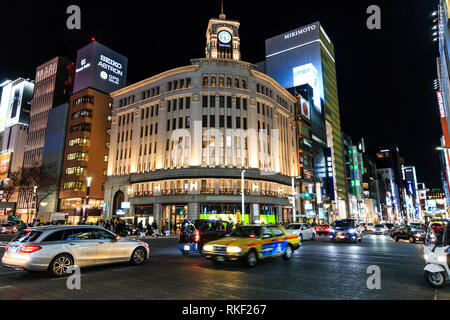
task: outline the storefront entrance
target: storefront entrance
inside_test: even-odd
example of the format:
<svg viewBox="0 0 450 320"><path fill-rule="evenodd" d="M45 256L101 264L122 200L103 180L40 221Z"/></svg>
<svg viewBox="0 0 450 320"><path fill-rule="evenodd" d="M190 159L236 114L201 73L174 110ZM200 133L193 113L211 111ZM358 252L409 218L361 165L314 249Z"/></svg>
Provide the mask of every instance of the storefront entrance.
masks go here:
<svg viewBox="0 0 450 320"><path fill-rule="evenodd" d="M169 225L171 233L176 233L180 228L183 221L188 218L188 204L177 204L175 205L163 205L163 224L165 231L168 231Z"/></svg>
<svg viewBox="0 0 450 320"><path fill-rule="evenodd" d="M200 217L202 219L221 220L235 223L242 222L247 225L250 221L250 205L245 205L245 216L243 219L241 210L242 206L241 204L201 204Z"/></svg>
<svg viewBox="0 0 450 320"><path fill-rule="evenodd" d="M261 205L260 208L260 214L259 219L262 224L275 224L277 223L276 214L276 207L272 205Z"/></svg>
<svg viewBox="0 0 450 320"><path fill-rule="evenodd" d="M150 224L151 225L154 221L154 216L153 212L154 208L153 205L148 205L146 206L135 206L135 209L136 225L138 225L140 221L144 227L145 227Z"/></svg>

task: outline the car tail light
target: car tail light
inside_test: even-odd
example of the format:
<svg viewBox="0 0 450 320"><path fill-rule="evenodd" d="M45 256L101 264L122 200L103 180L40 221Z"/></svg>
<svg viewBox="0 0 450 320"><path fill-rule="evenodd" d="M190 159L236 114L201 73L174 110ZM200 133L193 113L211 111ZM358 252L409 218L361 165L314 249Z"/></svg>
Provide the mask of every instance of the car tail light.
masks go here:
<svg viewBox="0 0 450 320"><path fill-rule="evenodd" d="M254 234L250 234L249 237L250 238L255 238L255 235Z"/></svg>
<svg viewBox="0 0 450 320"><path fill-rule="evenodd" d="M200 233L199 229L197 229L195 235L195 239L194 237L195 241L195 242L199 242L200 240Z"/></svg>
<svg viewBox="0 0 450 320"><path fill-rule="evenodd" d="M178 235L178 241L180 241L181 231L181 230L180 228Z"/></svg>
<svg viewBox="0 0 450 320"><path fill-rule="evenodd" d="M5 252L8 251L9 247L9 246L7 243L5 247Z"/></svg>
<svg viewBox="0 0 450 320"><path fill-rule="evenodd" d="M32 253L37 251L41 249L41 247L40 246L32 245L26 245L28 246L24 246L20 248L20 252L23 253Z"/></svg>

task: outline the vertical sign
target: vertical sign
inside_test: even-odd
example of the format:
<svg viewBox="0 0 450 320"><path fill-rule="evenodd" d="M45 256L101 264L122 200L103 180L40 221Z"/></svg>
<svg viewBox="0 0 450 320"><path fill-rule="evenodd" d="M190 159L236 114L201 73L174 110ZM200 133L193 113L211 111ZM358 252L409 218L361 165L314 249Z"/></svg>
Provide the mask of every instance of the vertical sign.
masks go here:
<svg viewBox="0 0 450 320"><path fill-rule="evenodd" d="M316 185L316 200L317 204L321 204L322 202L321 184L320 182L317 182Z"/></svg>
<svg viewBox="0 0 450 320"><path fill-rule="evenodd" d="M326 150L327 162L327 175L329 187L329 191L330 199L331 201L335 200L334 187L333 173L332 158L332 153L331 148L327 148Z"/></svg>

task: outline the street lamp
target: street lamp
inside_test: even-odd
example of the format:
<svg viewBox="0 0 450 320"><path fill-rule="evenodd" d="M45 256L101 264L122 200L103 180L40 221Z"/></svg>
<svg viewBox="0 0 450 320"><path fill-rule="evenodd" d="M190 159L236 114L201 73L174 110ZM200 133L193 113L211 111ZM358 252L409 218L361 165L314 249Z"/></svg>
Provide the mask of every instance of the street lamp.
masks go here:
<svg viewBox="0 0 450 320"><path fill-rule="evenodd" d="M241 175L241 192L242 212L242 220L245 221L245 190L244 175L246 171L247 170L242 170Z"/></svg>
<svg viewBox="0 0 450 320"><path fill-rule="evenodd" d="M89 198L91 182L92 178L91 177L87 177L87 181L86 196L84 200L83 211L83 220L86 221L87 221L88 213L87 209Z"/></svg>

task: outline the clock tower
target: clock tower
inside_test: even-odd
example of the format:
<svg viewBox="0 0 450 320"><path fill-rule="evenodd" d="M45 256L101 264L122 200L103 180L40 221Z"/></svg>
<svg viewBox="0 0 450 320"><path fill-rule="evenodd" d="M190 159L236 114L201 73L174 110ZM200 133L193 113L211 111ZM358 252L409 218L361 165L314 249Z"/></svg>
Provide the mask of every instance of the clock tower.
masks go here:
<svg viewBox="0 0 450 320"><path fill-rule="evenodd" d="M222 12L218 19L212 18L209 22L206 35L207 40L206 47L206 58L217 59L228 59L239 60L241 59L240 50L240 46L239 29L240 23L236 21L227 20L222 7Z"/></svg>

